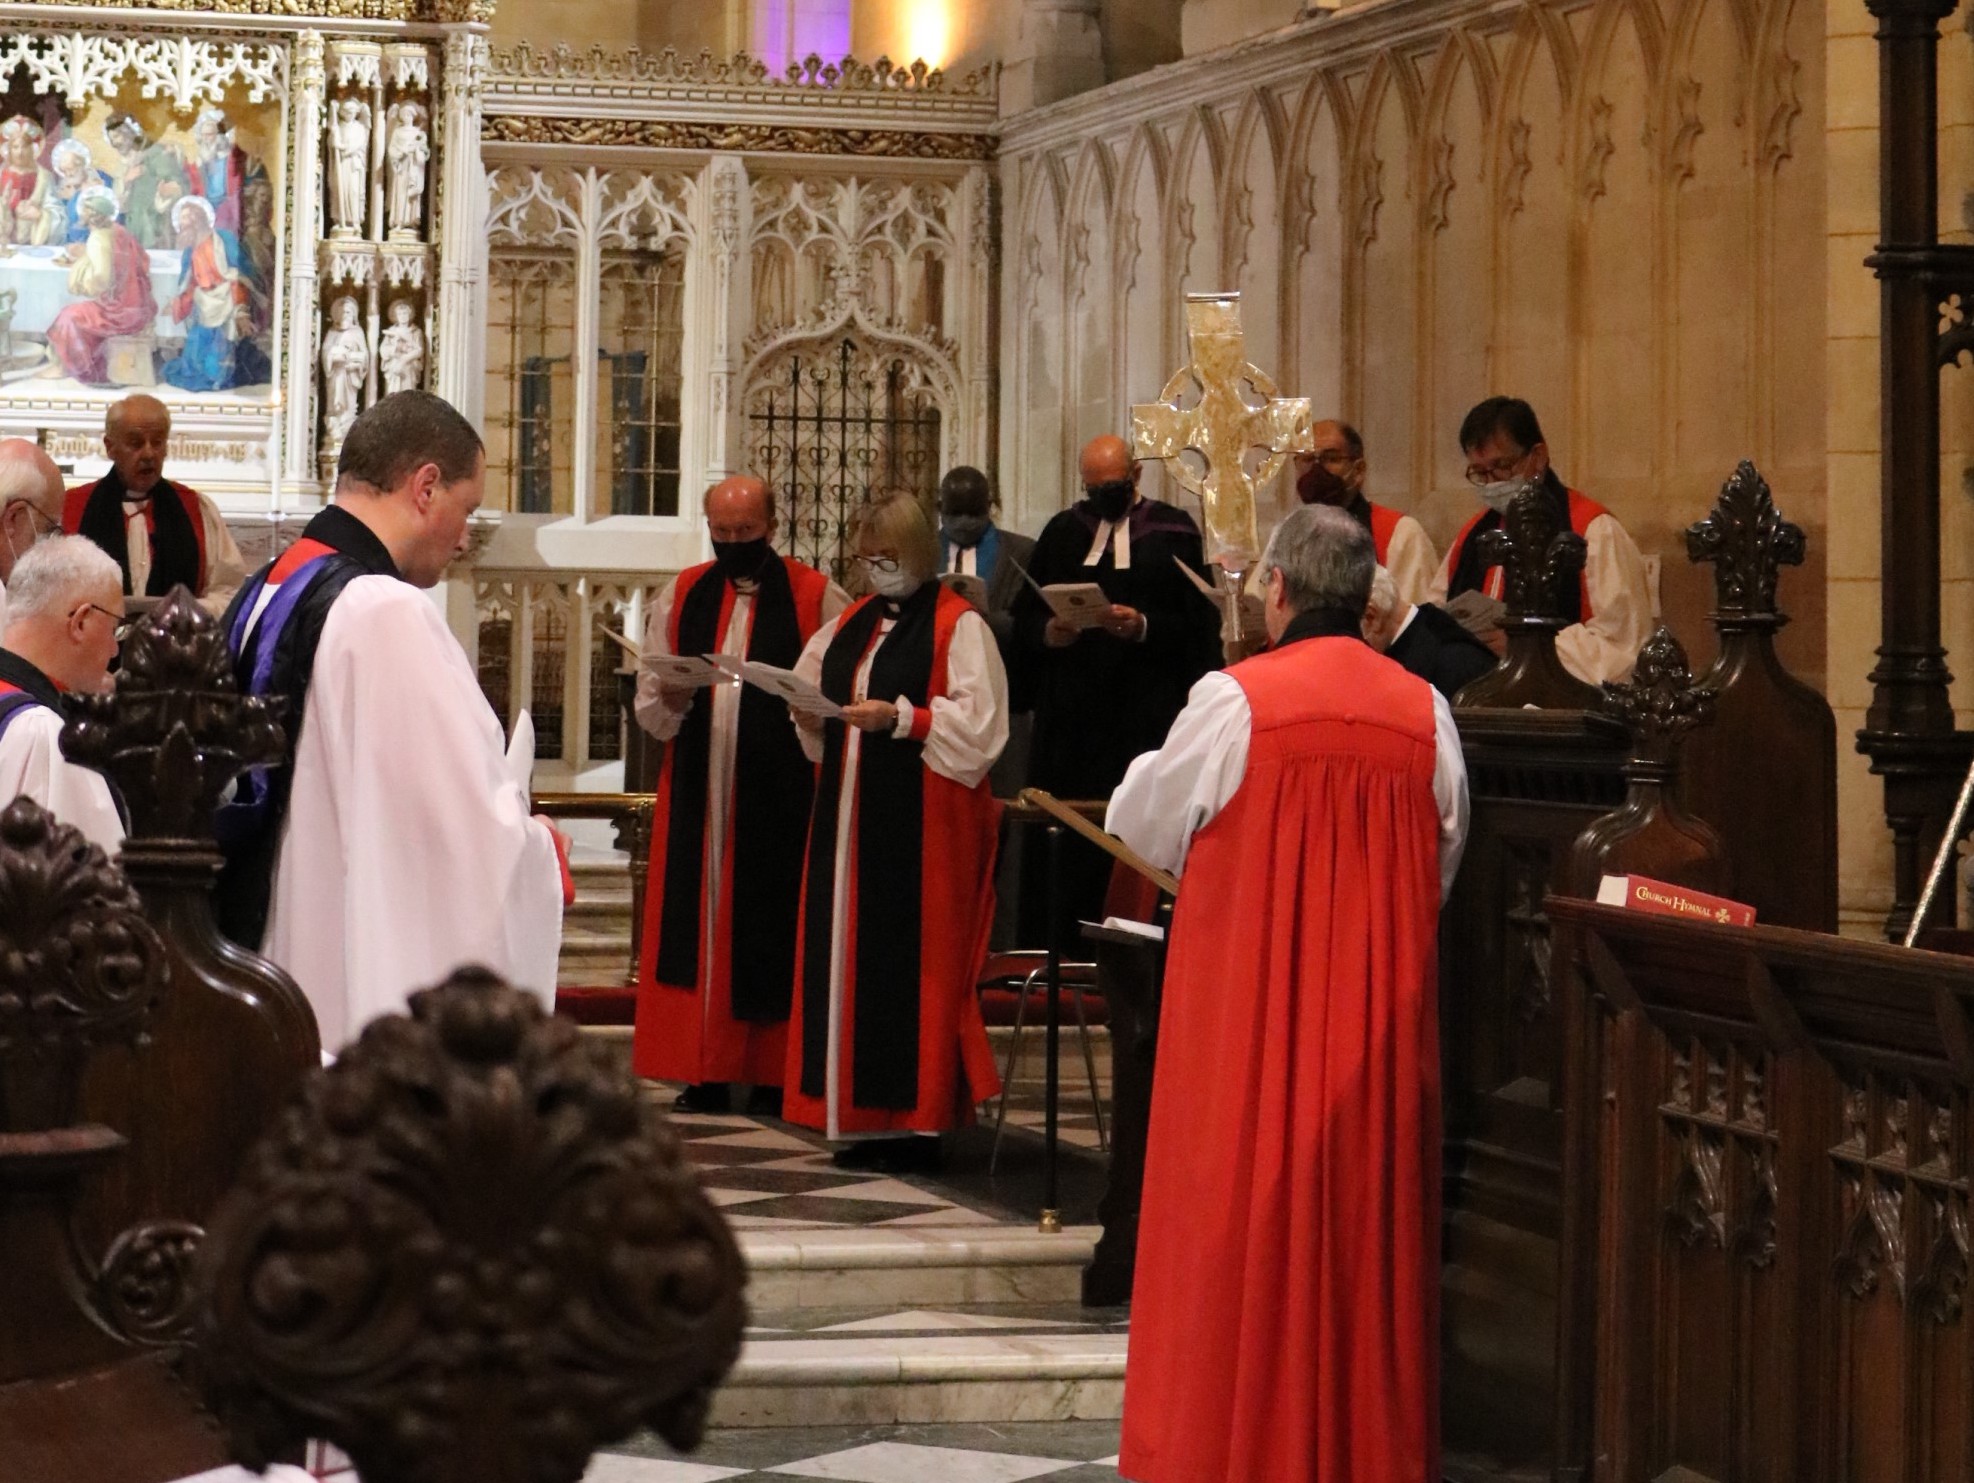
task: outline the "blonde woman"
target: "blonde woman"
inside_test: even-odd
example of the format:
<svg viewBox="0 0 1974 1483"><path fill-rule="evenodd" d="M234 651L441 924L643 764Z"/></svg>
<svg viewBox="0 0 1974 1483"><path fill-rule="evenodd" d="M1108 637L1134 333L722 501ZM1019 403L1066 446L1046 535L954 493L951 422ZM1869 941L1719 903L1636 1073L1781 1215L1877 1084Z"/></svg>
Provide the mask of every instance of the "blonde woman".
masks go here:
<svg viewBox="0 0 1974 1483"><path fill-rule="evenodd" d="M895 1170L935 1168L940 1153L935 1135L970 1118L973 1106L997 1093L998 1081L974 992L991 922L998 808L985 781L1008 735L1006 676L990 628L969 602L935 580L940 551L931 525L915 497L897 493L869 504L857 524L857 561L871 591L809 640L796 669L844 708L841 720L798 719L804 749L820 765L809 838L783 1116L845 1144L835 1155L843 1166Z"/></svg>

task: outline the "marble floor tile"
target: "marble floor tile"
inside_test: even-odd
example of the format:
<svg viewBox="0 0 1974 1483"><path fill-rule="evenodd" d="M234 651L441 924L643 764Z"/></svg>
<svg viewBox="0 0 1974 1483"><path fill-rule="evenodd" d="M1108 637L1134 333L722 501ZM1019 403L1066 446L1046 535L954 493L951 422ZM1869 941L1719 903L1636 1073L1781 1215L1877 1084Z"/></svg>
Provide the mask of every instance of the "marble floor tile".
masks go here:
<svg viewBox="0 0 1974 1483"><path fill-rule="evenodd" d="M940 1207L949 1207L953 1202L939 1194L919 1188L896 1179L879 1178L831 1189L828 1194L837 1199L860 1199L895 1204Z"/></svg>
<svg viewBox="0 0 1974 1483"><path fill-rule="evenodd" d="M880 1223L887 1228L919 1226L990 1225L1001 1224L992 1217L957 1205L947 1205L885 1220Z"/></svg>
<svg viewBox="0 0 1974 1483"><path fill-rule="evenodd" d="M746 1470L687 1462L605 1454L594 1457L581 1483L710 1483L742 1476Z"/></svg>
<svg viewBox="0 0 1974 1483"><path fill-rule="evenodd" d="M1066 1460L923 1446L893 1442L882 1442L779 1466L768 1471L775 1474L858 1483L1017 1483L1058 1473L1075 1464Z"/></svg>
<svg viewBox="0 0 1974 1483"><path fill-rule="evenodd" d="M776 1197L768 1192L729 1189L725 1188L706 1188L702 1190L715 1205L724 1208L746 1205L753 1202L770 1201Z"/></svg>

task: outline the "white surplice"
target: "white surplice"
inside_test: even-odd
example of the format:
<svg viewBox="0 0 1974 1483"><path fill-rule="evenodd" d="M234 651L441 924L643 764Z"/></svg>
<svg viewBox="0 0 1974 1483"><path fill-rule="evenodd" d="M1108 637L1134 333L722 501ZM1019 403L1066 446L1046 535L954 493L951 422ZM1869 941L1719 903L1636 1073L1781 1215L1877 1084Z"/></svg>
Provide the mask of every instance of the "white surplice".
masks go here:
<svg viewBox="0 0 1974 1483"><path fill-rule="evenodd" d="M1605 512L1591 520L1585 529L1586 561L1583 575L1592 615L1589 620L1566 627L1556 637L1556 652L1566 671L1590 685L1628 681L1640 651L1651 635L1653 622L1651 591L1644 560L1632 538L1615 517ZM1457 542L1448 553L1425 601L1445 606L1460 546ZM1503 578L1496 568L1484 584L1487 595L1500 598Z"/></svg>
<svg viewBox="0 0 1974 1483"><path fill-rule="evenodd" d="M550 830L532 817L527 791L509 776L500 727L461 648L426 594L394 577L356 577L337 598L322 629L296 754L290 806L277 859L264 953L294 976L314 1008L325 1052L341 1050L372 1017L402 1009L410 992L439 983L460 965L482 964L552 1006L561 934L562 872Z"/></svg>
<svg viewBox="0 0 1974 1483"><path fill-rule="evenodd" d="M1410 515L1401 515L1394 525L1383 562L1401 598L1414 605L1427 601L1440 561L1431 539L1420 522Z"/></svg>
<svg viewBox="0 0 1974 1483"><path fill-rule="evenodd" d="M1149 862L1175 875L1182 873L1192 838L1229 804L1244 778L1251 736L1252 717L1246 694L1236 679L1224 672L1213 672L1196 683L1160 750L1136 758L1110 800L1104 826ZM1433 690L1436 749L1433 788L1440 819L1440 861L1442 900L1449 893L1463 853L1469 817L1467 776L1459 736L1448 700Z"/></svg>
<svg viewBox="0 0 1974 1483"><path fill-rule="evenodd" d="M923 741L923 762L929 770L966 788L976 787L987 775L1007 744L1009 724L1006 674L997 645L984 618L970 610L957 620L948 649L945 694L929 701L930 724ZM837 1118L845 1089L838 1080L845 1059L841 1054L849 896L853 879L852 842L862 729L847 726L836 821L834 892L832 900L825 1136L842 1140ZM898 718L892 734L903 739L912 733L916 709L902 697L868 694L871 665L896 624L888 618L880 623L878 641L870 646L854 677L853 699L890 701L898 707ZM811 683L820 684L823 659L841 620L831 620L808 642L795 671ZM824 752L821 730L797 725L804 752L819 764Z"/></svg>
<svg viewBox="0 0 1974 1483"><path fill-rule="evenodd" d="M646 659L671 655L670 626L677 599L679 578L674 577L654 603L642 641L634 713L639 724L656 739L668 743L676 737L693 704L712 703L708 767L708 798L720 803L708 810L705 880L715 887L704 892L706 917L702 930L702 942L715 945L713 951L700 954L699 981L703 987L712 972L714 953L721 950L716 926L721 903L718 884L724 881L724 856L733 807L733 786L742 686L733 680L690 692L686 706L676 710L667 704L655 668L644 663ZM744 658L751 635L755 583L735 583L735 595L717 654ZM821 604L821 615L826 625L842 613L851 600L835 582L828 583ZM716 572L699 580L719 581Z"/></svg>
<svg viewBox="0 0 1974 1483"><path fill-rule="evenodd" d="M35 704L16 713L0 737L0 802L26 795L115 858L124 839L123 824L108 785L100 774L66 760L58 744L65 718L47 707Z"/></svg>
<svg viewBox="0 0 1974 1483"><path fill-rule="evenodd" d="M216 616L223 614L248 574L244 558L214 501L194 489L201 516L201 537L205 554L206 592L200 595L201 605ZM125 499L123 509L126 528L126 553L131 575L131 591L139 596L146 592L151 566L149 522L146 517L149 500ZM152 497L168 497L161 485Z"/></svg>

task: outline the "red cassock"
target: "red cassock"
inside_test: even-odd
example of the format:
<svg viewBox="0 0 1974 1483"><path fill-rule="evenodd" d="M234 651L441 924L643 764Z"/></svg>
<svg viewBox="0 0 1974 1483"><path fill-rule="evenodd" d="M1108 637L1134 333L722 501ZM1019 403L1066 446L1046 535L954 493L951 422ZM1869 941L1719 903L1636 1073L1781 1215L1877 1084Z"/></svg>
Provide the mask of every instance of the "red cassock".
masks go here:
<svg viewBox="0 0 1974 1483"><path fill-rule="evenodd" d="M731 792L715 799L709 787L712 696L702 692L667 751L656 788L633 1050L633 1065L641 1076L685 1082L738 1082L779 1087L783 1075L806 827L814 786L814 767L803 754L784 703L755 686L740 690ZM745 654L752 660L790 668L821 623L828 578L812 567L776 556L764 568L753 593ZM680 575L667 637L674 654L699 655L720 651L735 607L735 588L712 562ZM712 835L707 814L715 807L726 810L717 889L708 872Z"/></svg>
<svg viewBox="0 0 1974 1483"><path fill-rule="evenodd" d="M1142 1483L1438 1483L1437 1399L1440 1104L1436 993L1439 820L1433 789L1435 730L1430 687L1351 638L1304 640L1232 668L1253 712L1246 774L1226 808L1193 838L1175 911L1164 995L1135 1276L1120 1472Z"/></svg>
<svg viewBox="0 0 1974 1483"><path fill-rule="evenodd" d="M998 1093L999 1081L975 992L994 912L993 876L1000 808L984 779L971 789L932 771L921 758L929 703L948 692L947 662L955 626L973 608L949 588L929 581L907 600L888 634L881 630L882 604L865 597L842 614L823 662L821 687L833 700L848 702L867 657L870 665L866 694L875 699L903 696L914 705L915 736L860 732L853 747L844 722L826 721L803 891L801 948L790 1025L784 1118L835 1134L937 1132L970 1121L974 1105ZM837 880L847 891L842 939L832 932ZM839 822L848 810L847 847L838 850ZM831 1120L831 1060L835 1060L835 1119Z"/></svg>

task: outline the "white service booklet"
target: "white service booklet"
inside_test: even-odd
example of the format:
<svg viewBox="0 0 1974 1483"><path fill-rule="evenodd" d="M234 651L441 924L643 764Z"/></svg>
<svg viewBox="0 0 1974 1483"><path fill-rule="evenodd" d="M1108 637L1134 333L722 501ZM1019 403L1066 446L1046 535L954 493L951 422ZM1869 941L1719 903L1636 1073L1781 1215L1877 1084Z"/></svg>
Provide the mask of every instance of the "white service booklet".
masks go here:
<svg viewBox="0 0 1974 1483"><path fill-rule="evenodd" d="M676 689L703 687L724 683L729 677L726 671L703 658L686 655L650 655L643 660L644 666L658 677L661 686Z"/></svg>
<svg viewBox="0 0 1974 1483"><path fill-rule="evenodd" d="M790 670L757 662L748 661L741 666L741 674L745 681L780 697L793 709L811 715L827 718L841 718L843 708L827 697L814 685Z"/></svg>
<svg viewBox="0 0 1974 1483"><path fill-rule="evenodd" d="M506 770L510 778L526 796L531 792L532 774L535 757L535 732L530 711L523 707L515 716L505 756Z"/></svg>
<svg viewBox="0 0 1974 1483"><path fill-rule="evenodd" d="M1111 603L1101 586L1094 583L1065 583L1048 585L1040 589L1054 616L1080 630L1090 629L1101 625Z"/></svg>
<svg viewBox="0 0 1974 1483"><path fill-rule="evenodd" d="M1481 635L1500 629L1507 609L1503 602L1477 590L1470 590L1453 597L1444 605L1446 610L1470 632Z"/></svg>

